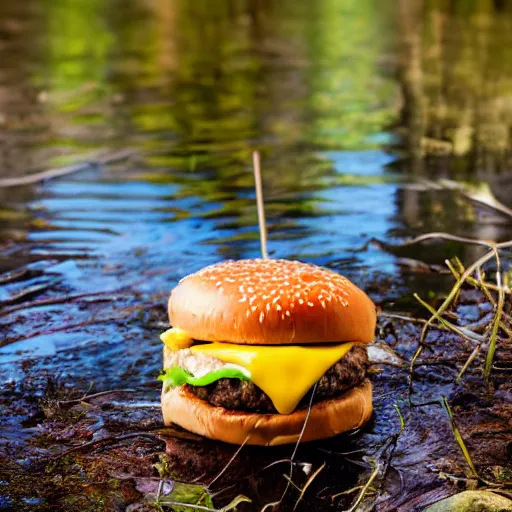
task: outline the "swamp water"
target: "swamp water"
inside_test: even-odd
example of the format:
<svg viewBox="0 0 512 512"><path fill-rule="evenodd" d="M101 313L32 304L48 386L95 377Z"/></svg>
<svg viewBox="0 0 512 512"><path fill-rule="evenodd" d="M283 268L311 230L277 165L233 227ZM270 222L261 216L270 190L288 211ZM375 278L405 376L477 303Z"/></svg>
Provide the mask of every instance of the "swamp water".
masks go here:
<svg viewBox="0 0 512 512"><path fill-rule="evenodd" d="M376 419L361 432L298 449L289 488L280 509L324 510L349 508L371 477L360 510L415 510L456 491L472 476L453 435L441 396L449 397L478 468L487 479L510 480L510 407L510 350L498 349L491 389L483 388L479 362L459 385L454 379L473 348L456 336L434 329L415 383L412 409L407 402L408 362L417 347L421 324L384 316L389 313L425 318L428 312L413 299L413 292L435 305L454 283L443 262L456 254L467 266L486 251L479 247L442 241L392 250L387 246L431 230L496 241L512 239L511 218L470 198L490 192L511 208L512 176L508 170L512 116L512 2L359 1L201 2L142 0L29 0L0 3L0 413L0 510L159 510L154 498L160 485L162 500L221 507L240 494L252 499L237 508L253 511L280 499L287 485L293 446L268 450L243 448L205 496L205 487L226 467L236 449L179 432L163 432L158 408L161 344L157 334L167 327L165 304L169 291L183 275L223 259L260 256L250 152L261 151L270 256L310 261L343 273L369 293L382 310L375 358L386 363L373 366ZM492 306L478 292L466 289L456 309L459 325L491 322ZM60 178L11 187L13 180L86 160L89 164ZM105 391L117 391L80 402L79 397ZM503 258L503 270L510 270L510 259Z"/></svg>

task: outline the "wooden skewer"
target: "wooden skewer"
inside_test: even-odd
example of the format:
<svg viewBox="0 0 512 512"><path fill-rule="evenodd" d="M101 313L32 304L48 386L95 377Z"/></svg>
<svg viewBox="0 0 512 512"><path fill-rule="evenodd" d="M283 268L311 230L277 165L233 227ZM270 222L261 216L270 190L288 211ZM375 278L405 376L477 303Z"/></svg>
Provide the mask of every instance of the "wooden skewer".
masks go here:
<svg viewBox="0 0 512 512"><path fill-rule="evenodd" d="M260 162L260 156L258 151L253 151L253 164L256 194L259 230L260 236L261 254L264 259L268 259L267 244L267 233L265 217L261 175Z"/></svg>

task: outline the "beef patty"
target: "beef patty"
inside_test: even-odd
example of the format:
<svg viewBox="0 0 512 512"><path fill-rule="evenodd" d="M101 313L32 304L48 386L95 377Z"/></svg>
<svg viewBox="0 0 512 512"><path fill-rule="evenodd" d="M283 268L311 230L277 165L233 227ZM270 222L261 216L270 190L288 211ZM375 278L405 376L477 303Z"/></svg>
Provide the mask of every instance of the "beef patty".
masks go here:
<svg viewBox="0 0 512 512"><path fill-rule="evenodd" d="M223 407L227 409L276 414L277 412L270 398L260 388L250 381L244 381L237 379L223 378L207 386L194 386L186 385L188 390L201 399L206 401L215 406ZM313 404L324 400L338 396L349 389L362 383L366 376L368 365L368 358L366 348L359 346L353 346L350 351L329 369L320 379L313 400ZM302 399L297 409L308 407L311 396L312 387Z"/></svg>

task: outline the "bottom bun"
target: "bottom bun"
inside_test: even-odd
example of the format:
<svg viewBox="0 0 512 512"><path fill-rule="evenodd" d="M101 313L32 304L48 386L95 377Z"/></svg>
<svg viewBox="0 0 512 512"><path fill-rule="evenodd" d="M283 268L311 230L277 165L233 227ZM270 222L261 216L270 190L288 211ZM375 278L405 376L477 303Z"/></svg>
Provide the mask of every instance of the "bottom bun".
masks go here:
<svg viewBox="0 0 512 512"><path fill-rule="evenodd" d="M269 446L298 442L307 414L307 409L299 410L287 415L250 413L218 407L200 399L183 387L174 387L162 392L162 409L165 426L175 424L197 434L213 439L235 444L265 445ZM302 438L303 442L327 438L361 426L370 419L372 412L372 385L367 379L363 384L350 390L336 399L331 399L320 402L313 406Z"/></svg>

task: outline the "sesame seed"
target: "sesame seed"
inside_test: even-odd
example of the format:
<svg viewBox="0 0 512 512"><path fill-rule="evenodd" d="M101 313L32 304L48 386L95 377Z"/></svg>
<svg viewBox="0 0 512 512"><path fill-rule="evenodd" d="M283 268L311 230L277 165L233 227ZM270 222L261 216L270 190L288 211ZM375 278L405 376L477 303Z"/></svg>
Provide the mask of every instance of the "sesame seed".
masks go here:
<svg viewBox="0 0 512 512"><path fill-rule="evenodd" d="M298 301L300 305L301 303L301 306L304 302L304 301L301 297Z"/></svg>
<svg viewBox="0 0 512 512"><path fill-rule="evenodd" d="M267 303L266 308L267 311L270 311L271 306L270 303Z"/></svg>
<svg viewBox="0 0 512 512"><path fill-rule="evenodd" d="M314 307L314 303L310 301L307 302L307 303L309 307Z"/></svg>
<svg viewBox="0 0 512 512"><path fill-rule="evenodd" d="M263 312L261 312L259 318L259 322L262 323L263 323L263 321L265 317L265 313Z"/></svg>
<svg viewBox="0 0 512 512"><path fill-rule="evenodd" d="M279 311L283 310L282 309L282 308L278 303L276 306L276 310Z"/></svg>
<svg viewBox="0 0 512 512"><path fill-rule="evenodd" d="M256 312L257 306L251 306L251 310L254 312L255 310Z"/></svg>
<svg viewBox="0 0 512 512"><path fill-rule="evenodd" d="M240 303L246 302L247 298L246 300L246 296L243 297L237 301Z"/></svg>
<svg viewBox="0 0 512 512"><path fill-rule="evenodd" d="M288 310L286 310L285 313L286 316L290 317L291 315L290 311Z"/></svg>

